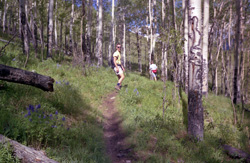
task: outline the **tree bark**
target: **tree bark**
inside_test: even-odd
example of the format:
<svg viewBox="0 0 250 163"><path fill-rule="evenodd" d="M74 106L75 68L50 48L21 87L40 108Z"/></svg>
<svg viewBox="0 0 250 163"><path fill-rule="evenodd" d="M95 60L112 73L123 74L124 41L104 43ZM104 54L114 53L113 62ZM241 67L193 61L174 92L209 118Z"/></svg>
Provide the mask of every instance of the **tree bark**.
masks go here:
<svg viewBox="0 0 250 163"><path fill-rule="evenodd" d="M74 0L72 0L71 9L71 17L70 26L69 35L70 39L69 37L71 52L72 52L74 57L75 57L74 40L73 30L74 20Z"/></svg>
<svg viewBox="0 0 250 163"><path fill-rule="evenodd" d="M239 67L239 52L241 48L240 47L241 28L242 20L241 22L242 10L242 0L238 0L237 2L236 0L236 11L237 15L236 30L235 34L236 44L234 58L234 71L233 88L233 100L234 104L239 103L240 101L240 84Z"/></svg>
<svg viewBox="0 0 250 163"><path fill-rule="evenodd" d="M103 22L103 12L102 14L103 10L103 1L101 0L99 0L98 15L98 26L97 33L98 31L97 40L96 48L97 52L96 52L98 57L96 58L98 58L98 62L97 64L98 66L102 66L103 62L102 42L103 36L102 38L103 32L103 28L102 30Z"/></svg>
<svg viewBox="0 0 250 163"><path fill-rule="evenodd" d="M52 42L53 28L53 14L54 4L54 0L49 0L48 18L47 36L47 58L53 57L52 56L52 44L53 40Z"/></svg>
<svg viewBox="0 0 250 163"><path fill-rule="evenodd" d="M31 14L31 20L32 30L32 34L33 44L35 52L35 58L37 58L37 31L36 16L37 18L36 9L36 0L34 3L33 12Z"/></svg>
<svg viewBox="0 0 250 163"><path fill-rule="evenodd" d="M7 66L5 65L0 64L0 80L2 80L10 82L18 83L22 84L29 85L39 88L45 91L49 91L51 92L53 91L53 87L54 79L48 76L41 75L39 74L24 70Z"/></svg>
<svg viewBox="0 0 250 163"><path fill-rule="evenodd" d="M250 162L250 155L247 153L239 149L232 147L228 145L222 145L222 147L227 154L231 157L235 159L244 159L241 161L246 161L248 163Z"/></svg>
<svg viewBox="0 0 250 163"><path fill-rule="evenodd" d="M162 42L162 59L161 68L162 70L161 74L162 80L164 77L164 81L167 80L167 53L166 46L166 42ZM162 0L162 28L165 29L165 25L166 23L165 18L166 20L166 15L165 10L166 12L166 6L164 0ZM161 33L163 34L163 30Z"/></svg>
<svg viewBox="0 0 250 163"><path fill-rule="evenodd" d="M209 24L209 0L204 0L204 10L203 27L203 42L202 46L203 62L203 70L204 68L203 75L203 80L202 91L203 95L207 96L208 92L208 70L209 72L208 65L208 40Z"/></svg>
<svg viewBox="0 0 250 163"><path fill-rule="evenodd" d="M204 121L203 113L202 98L202 62L203 58L201 48L201 1L189 0L189 55L189 59L188 57L189 65L189 79L188 102L188 134L196 139L203 141Z"/></svg>
<svg viewBox="0 0 250 163"><path fill-rule="evenodd" d="M47 157L46 156L44 152L35 150L35 149L25 146L19 143L18 142L7 138L2 135L0 135L0 143L4 144L8 144L9 142L14 149L14 154L17 158L21 159L21 162L29 163L33 163L37 162L42 163L59 163Z"/></svg>
<svg viewBox="0 0 250 163"><path fill-rule="evenodd" d="M114 29L115 31L114 27L115 23L114 25L114 8L115 8L114 4L114 0L112 0L112 4L111 19L111 30L110 35L109 50L109 57L108 62L109 60L109 65L111 65L111 61L110 63L112 56L112 52L115 46Z"/></svg>
<svg viewBox="0 0 250 163"><path fill-rule="evenodd" d="M136 34L137 41L136 46L137 44L138 58L138 70L141 74L142 73L142 69L141 56L140 44L139 29L137 29Z"/></svg>
<svg viewBox="0 0 250 163"><path fill-rule="evenodd" d="M88 18L87 23L87 36L86 41L87 39L86 43L87 41L87 47L86 60L87 64L90 64L91 58L91 35L92 19L92 5L93 1L92 0L88 0L88 11L87 20Z"/></svg>
<svg viewBox="0 0 250 163"><path fill-rule="evenodd" d="M123 66L126 67L126 30L125 15L125 6L123 9L122 19L123 33L122 31L123 35L123 39L122 44L123 44L122 46L123 52L122 50L123 62ZM142 73L142 70L141 71Z"/></svg>
<svg viewBox="0 0 250 163"><path fill-rule="evenodd" d="M58 47L58 38L57 25L57 20L58 22L57 17L57 13L56 13L58 9L57 4L57 0L55 0L55 12L56 10L55 14L54 27L54 34L55 42L55 46Z"/></svg>
<svg viewBox="0 0 250 163"><path fill-rule="evenodd" d="M26 17L25 8L26 4L25 6L26 3L25 0L20 0L20 5L21 11L20 9L21 13L20 12L21 20L21 27L22 27L21 29L23 46L23 52L27 57L26 56L26 61L24 67L26 66L29 56L29 50L28 35L27 21Z"/></svg>
<svg viewBox="0 0 250 163"><path fill-rule="evenodd" d="M188 52L189 54L188 49L188 11L187 0L183 0L183 12L184 16L183 14L184 21L183 26L184 26L183 30L184 29L183 33L184 33L184 61L184 86L186 94L188 93Z"/></svg>
<svg viewBox="0 0 250 163"><path fill-rule="evenodd" d="M7 13L7 12L9 5L7 1L8 0L5 0L4 8L3 19L3 31L5 34L6 23L6 19L7 15L6 17Z"/></svg>

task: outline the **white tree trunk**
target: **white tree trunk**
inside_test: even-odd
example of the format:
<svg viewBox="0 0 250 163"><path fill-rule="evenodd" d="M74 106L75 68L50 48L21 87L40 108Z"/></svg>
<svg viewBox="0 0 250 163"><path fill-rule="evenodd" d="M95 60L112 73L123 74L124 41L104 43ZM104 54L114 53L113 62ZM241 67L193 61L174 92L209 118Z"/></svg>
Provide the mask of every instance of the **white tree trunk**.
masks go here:
<svg viewBox="0 0 250 163"><path fill-rule="evenodd" d="M201 1L191 0L189 0L189 54L188 58L189 66L189 78L188 101L188 134L195 138L199 140L203 140L204 122L203 114L202 99L202 60L201 38L201 5Z"/></svg>
<svg viewBox="0 0 250 163"><path fill-rule="evenodd" d="M112 4L111 19L111 30L110 35L109 50L109 65L112 63L110 63L112 56L112 51L114 50L115 44L114 46L115 42L114 42L115 40L114 35L115 37L114 30L115 32L114 28L115 30L114 25L115 25L114 22L114 0L112 0Z"/></svg>
<svg viewBox="0 0 250 163"><path fill-rule="evenodd" d="M184 32L184 78L185 88L185 92L188 93L188 52L189 54L188 49L188 9L187 0L183 0L182 2L183 2L182 4L183 8L183 12L184 16L183 14L184 21L183 26L184 26L183 30L184 28L183 34Z"/></svg>
<svg viewBox="0 0 250 163"><path fill-rule="evenodd" d="M122 19L123 23L123 42L122 40L123 44L122 46L123 48L122 54L123 58L123 66L126 67L126 31L125 16L125 11L123 11Z"/></svg>
<svg viewBox="0 0 250 163"><path fill-rule="evenodd" d="M6 22L6 17L7 11L9 6L8 5L7 0L5 0L4 8L3 19L3 32L5 32Z"/></svg>
<svg viewBox="0 0 250 163"><path fill-rule="evenodd" d="M96 40L95 49L94 47L95 52L93 53L95 53L95 57L98 59L97 47L98 43L98 35L99 21L99 0L96 0L96 7L98 11L96 13L96 20L97 18L96 25Z"/></svg>
<svg viewBox="0 0 250 163"><path fill-rule="evenodd" d="M72 0L71 10L71 14L70 29L69 33L70 41L70 46L74 57L75 57L74 44L74 37L73 32L74 18L74 0Z"/></svg>
<svg viewBox="0 0 250 163"><path fill-rule="evenodd" d="M153 23L152 25L153 21L152 7L152 3L151 0L149 0L149 17L150 29L149 27L150 31L150 44L149 59L149 66L151 63L151 59L153 51Z"/></svg>
<svg viewBox="0 0 250 163"><path fill-rule="evenodd" d="M103 5L102 0L99 0L98 15L98 25L97 32L98 34L96 48L96 53L98 57L97 56L98 60L98 64L96 65L101 66L102 66L103 62L102 46L103 32L102 25L103 27L103 17L102 19L103 13Z"/></svg>
<svg viewBox="0 0 250 163"><path fill-rule="evenodd" d="M54 0L49 0L48 18L47 36L47 58L52 57L52 43L53 27L53 14L54 4Z"/></svg>
<svg viewBox="0 0 250 163"><path fill-rule="evenodd" d="M57 20L58 22L57 17L57 13L56 15L57 9L57 0L54 1L56 1L55 4L55 10L56 10L55 14L55 18L54 23L55 21L54 25L55 24L54 30L55 44L57 48L58 42L58 38L57 25Z"/></svg>
<svg viewBox="0 0 250 163"><path fill-rule="evenodd" d="M88 11L87 20L88 18L87 23L87 48L86 61L89 65L90 64L91 50L91 36L92 30L91 32L92 22L92 6L93 0L88 0Z"/></svg>
<svg viewBox="0 0 250 163"><path fill-rule="evenodd" d="M204 10L203 27L203 43L202 47L203 61L203 78L202 93L207 96L208 92L208 60L208 40L209 24L209 0L204 0Z"/></svg>

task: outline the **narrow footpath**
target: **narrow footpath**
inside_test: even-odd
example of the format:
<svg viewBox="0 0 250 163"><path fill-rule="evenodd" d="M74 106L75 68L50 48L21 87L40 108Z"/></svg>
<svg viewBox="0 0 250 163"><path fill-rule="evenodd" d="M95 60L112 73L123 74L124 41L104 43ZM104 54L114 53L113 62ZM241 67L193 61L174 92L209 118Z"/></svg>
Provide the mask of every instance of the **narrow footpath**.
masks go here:
<svg viewBox="0 0 250 163"><path fill-rule="evenodd" d="M102 104L102 111L104 119L103 125L104 129L104 137L106 145L106 152L107 154L110 158L113 163L130 163L135 162L135 158L133 153L133 149L129 147L129 145L125 143L126 134L123 132L121 127L122 119L114 104L116 97L119 94L115 91L106 96Z"/></svg>

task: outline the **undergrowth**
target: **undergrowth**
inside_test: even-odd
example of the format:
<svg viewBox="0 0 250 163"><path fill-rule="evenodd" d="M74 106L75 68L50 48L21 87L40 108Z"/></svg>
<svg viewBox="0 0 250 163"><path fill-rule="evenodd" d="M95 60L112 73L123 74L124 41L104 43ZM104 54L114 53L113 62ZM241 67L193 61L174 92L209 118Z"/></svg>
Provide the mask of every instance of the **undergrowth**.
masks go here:
<svg viewBox="0 0 250 163"><path fill-rule="evenodd" d="M166 83L167 90L166 95L166 102L163 115L163 99L164 95L163 90L164 83L159 81L157 82L151 81L144 77L140 77L136 74L127 74L125 81L127 87L121 90L119 95L119 99L116 104L122 113L124 119L123 126L129 135L127 142L134 146L140 162L214 162L240 162L243 160L231 160L223 151L221 147L222 144L227 144L245 151L249 151L249 133L247 123L249 119L245 118L245 125L241 126L241 127L233 125L233 110L229 99L225 97L209 94L207 98L203 97L204 117L204 141L196 143L191 140L187 134L187 97L185 93L181 91L178 93L171 82ZM240 117L240 112L238 111L238 117Z"/></svg>
<svg viewBox="0 0 250 163"><path fill-rule="evenodd" d="M31 58L25 69L44 75L50 76L55 79L54 88L54 92L45 92L35 87L0 81L0 134L26 145L32 146L38 149L43 149L47 152L48 156L60 162L109 162L104 149L103 133L101 123L96 120L103 118L98 108L102 101L102 97L109 92L114 90L114 86L117 81L116 77L110 68L100 68L95 66L91 66L86 69L84 76L81 67L74 67L67 62L56 62L61 59L50 59L42 61L41 56L34 60L34 54L31 52ZM232 160L225 154L221 148L221 144L227 144L241 149L245 151L249 151L249 114L245 113L246 118L243 125L233 126L233 114L229 99L221 96L216 96L210 93L207 98L203 98L204 116L204 142L195 142L190 140L187 134L187 97L185 93L174 88L172 82L167 82L166 85L167 90L165 107L163 110L163 99L165 94L163 92L163 82L158 81L156 82L150 80L135 73L126 72L122 88L119 94L116 104L124 120L122 124L124 129L127 133L127 137L126 141L134 147L139 162L239 162L242 160ZM0 63L3 64L23 68L25 58L20 51L20 45L16 44L7 46L1 58ZM15 158L12 155L11 148L0 146L0 155L15 162ZM237 107L239 113L239 107Z"/></svg>

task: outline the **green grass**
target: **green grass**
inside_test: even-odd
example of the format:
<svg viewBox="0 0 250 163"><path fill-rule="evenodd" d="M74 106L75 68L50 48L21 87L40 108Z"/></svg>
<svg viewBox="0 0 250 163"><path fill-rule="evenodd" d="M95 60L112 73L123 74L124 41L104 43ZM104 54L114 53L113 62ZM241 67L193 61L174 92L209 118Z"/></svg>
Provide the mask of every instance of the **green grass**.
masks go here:
<svg viewBox="0 0 250 163"><path fill-rule="evenodd" d="M41 58L35 60L32 52L26 69L32 71L45 75L50 76L55 79L54 88L54 92L45 92L35 87L0 81L1 88L0 93L0 133L10 138L39 149L43 149L47 152L48 156L60 162L110 162L105 152L102 127L100 122L102 115L98 108L102 103L102 97L114 90L114 86L117 81L116 77L110 68L104 68L90 67L86 70L85 77L82 73L81 67L73 67L70 63L65 61L60 64L50 59L41 62ZM223 152L220 146L222 144L228 144L241 149L245 151L249 151L249 113L245 113L245 120L243 125L233 126L233 110L229 99L221 96L216 96L210 93L207 98L203 98L204 116L204 141L196 143L190 140L187 134L187 95L181 91L179 99L172 82L166 82L166 107L163 115L163 83L159 81L155 82L136 73L126 72L122 90L120 92L116 101L116 105L119 110L123 120L122 126L127 133L127 137L126 141L134 148L139 162L238 162L242 160L232 160ZM26 57L22 55L20 45L15 44L7 46L6 50L0 58L0 63L16 67L22 68ZM5 156L11 160L16 160L12 156L11 149L0 146L0 154ZM41 108L37 109L33 112L31 108L40 104ZM240 107L236 106L238 114L238 119L240 116ZM72 60L68 56L66 60ZM0 43L0 47L5 44Z"/></svg>
<svg viewBox="0 0 250 163"><path fill-rule="evenodd" d="M235 147L247 151L249 150L248 143L248 128L245 124L244 127L235 127L233 124L233 110L229 99L221 96L216 96L210 93L208 97L203 99L204 115L204 124L205 128L204 133L204 141L197 143L192 142L187 135L187 97L185 93L181 92L180 104L177 96L173 101L173 85L170 81L166 83L167 89L166 97L168 106L165 110L164 116L162 107L163 99L163 83L159 81L157 82L151 81L144 77L141 77L136 74L128 74L124 84L128 86L122 90L117 101L117 106L122 113L124 119L123 126L129 134L127 141L133 145L141 161L152 162L165 162L172 161L177 162L181 160L188 162L235 162L235 160L231 160L222 150L220 146L222 144L229 144Z"/></svg>
<svg viewBox="0 0 250 163"><path fill-rule="evenodd" d="M0 102L0 133L10 138L18 141L26 145L31 145L36 148L41 149L45 149L50 157L60 162L110 162L105 154L103 136L101 123L96 120L102 118L98 108L102 101L102 97L112 89L117 79L113 74L111 68L101 68L91 67L86 72L86 76L83 76L80 68L64 64L58 64L51 60L41 62L34 62L37 64L29 64L28 69L44 75L50 76L55 79L54 88L54 92L45 92L37 88L29 86L1 81L3 88L0 92L1 99ZM36 107L38 104L42 107L33 111L26 109L30 106ZM16 66L10 62L9 65ZM61 120L65 117L65 121Z"/></svg>

